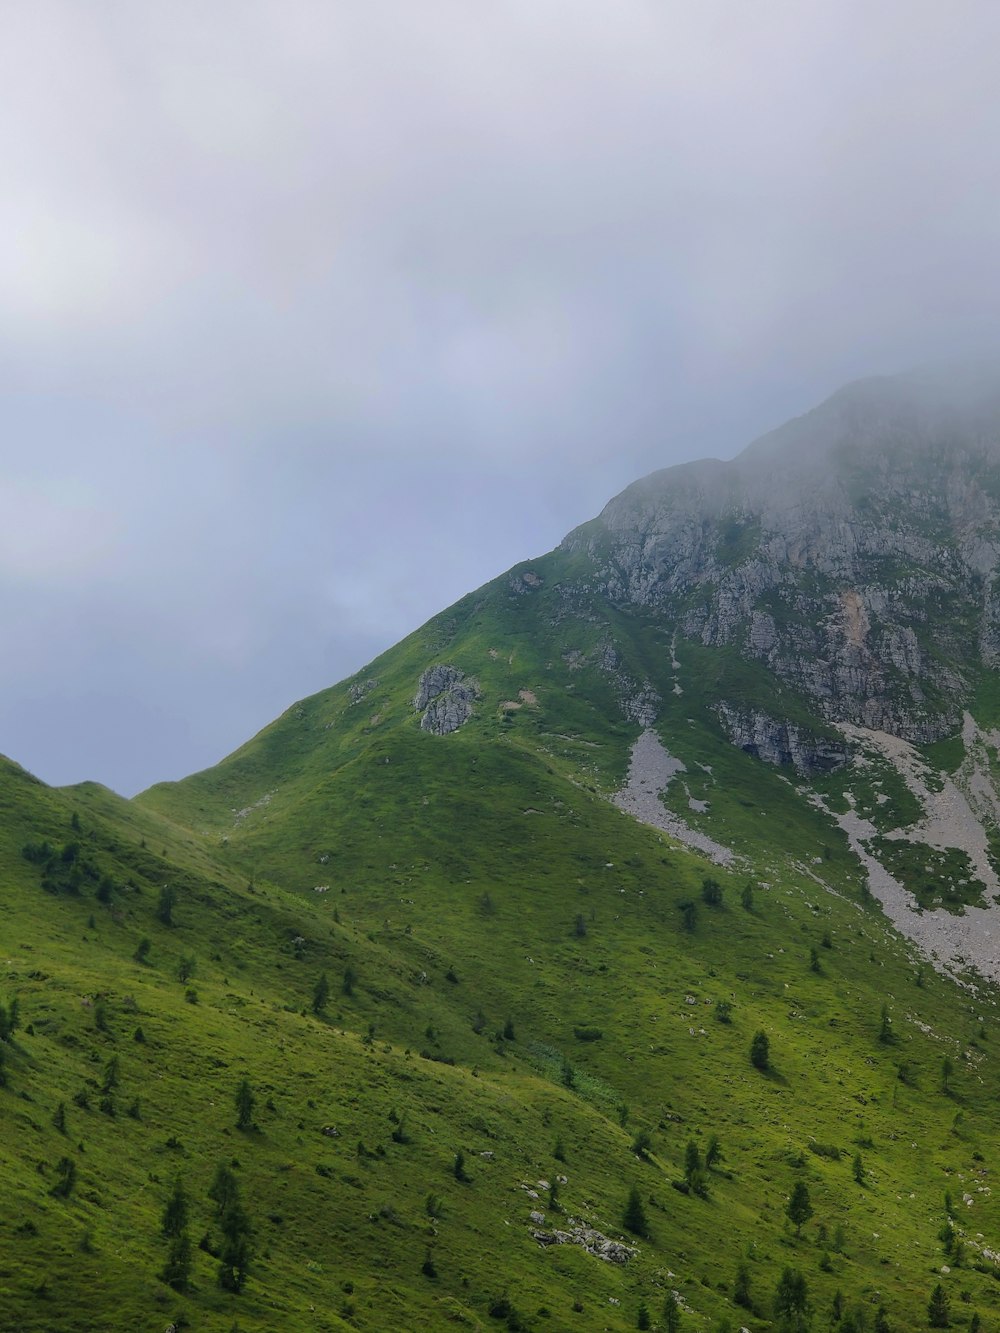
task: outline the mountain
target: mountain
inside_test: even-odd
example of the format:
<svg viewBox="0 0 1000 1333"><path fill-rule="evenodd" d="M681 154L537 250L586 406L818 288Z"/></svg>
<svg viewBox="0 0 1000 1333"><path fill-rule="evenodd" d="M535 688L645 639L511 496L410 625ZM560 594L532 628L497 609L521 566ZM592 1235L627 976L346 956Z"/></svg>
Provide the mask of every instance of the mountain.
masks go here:
<svg viewBox="0 0 1000 1333"><path fill-rule="evenodd" d="M732 648L761 665L825 719L888 732L918 744L955 734L984 670L997 667L1000 628L995 583L998 573L1000 396L989 379L974 387L920 376L853 384L810 413L759 441L732 463L700 463L655 474L612 501L598 520L571 534L564 546L587 553L594 565L590 583L617 605L649 608L676 624L682 637L718 648ZM724 722L734 734L744 724L738 700Z"/></svg>
<svg viewBox="0 0 1000 1333"><path fill-rule="evenodd" d="M936 1286L957 1327L998 1308L1000 1216L990 1190L996 1148L997 856L996 576L1000 534L1000 379L982 373L910 376L855 384L733 459L674 467L633 485L555 549L473 592L347 681L301 702L216 767L125 802L95 785L52 791L13 765L0 768L4 1039L0 1150L8 1202L0 1217L0 1323L14 1330L157 1329L636 1328L733 1329L925 1327ZM178 1180L187 1200L189 1254L161 1228Z"/></svg>

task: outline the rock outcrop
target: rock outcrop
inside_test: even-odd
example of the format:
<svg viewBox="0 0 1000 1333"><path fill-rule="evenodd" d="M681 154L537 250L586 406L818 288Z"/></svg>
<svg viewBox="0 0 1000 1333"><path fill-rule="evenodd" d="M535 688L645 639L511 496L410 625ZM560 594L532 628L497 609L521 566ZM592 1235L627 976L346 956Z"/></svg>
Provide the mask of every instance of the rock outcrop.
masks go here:
<svg viewBox="0 0 1000 1333"><path fill-rule="evenodd" d="M532 1231L533 1238L542 1246L570 1244L578 1246L593 1256L614 1264L625 1265L637 1252L636 1247L630 1246L623 1242L608 1237L596 1229L571 1220L571 1230L567 1231L555 1229L550 1231L538 1230Z"/></svg>
<svg viewBox="0 0 1000 1333"><path fill-rule="evenodd" d="M455 732L472 717L474 701L479 697L479 689L475 680L466 677L463 671L451 665L436 665L425 670L420 679L418 690L413 702L415 710L424 712L420 724L422 730L439 736Z"/></svg>
<svg viewBox="0 0 1000 1333"><path fill-rule="evenodd" d="M759 711L722 701L715 708L724 729L732 743L750 754L774 765L791 764L800 776L809 777L841 768L849 759L848 747L843 741L820 737L794 724L776 720Z"/></svg>

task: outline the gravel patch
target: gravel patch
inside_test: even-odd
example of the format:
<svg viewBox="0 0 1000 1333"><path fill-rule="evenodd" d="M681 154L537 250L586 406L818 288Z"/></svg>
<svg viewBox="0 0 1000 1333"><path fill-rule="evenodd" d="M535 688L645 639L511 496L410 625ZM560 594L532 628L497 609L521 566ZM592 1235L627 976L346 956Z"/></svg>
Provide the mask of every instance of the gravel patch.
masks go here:
<svg viewBox="0 0 1000 1333"><path fill-rule="evenodd" d="M718 865L731 866L736 859L732 851L691 827L677 815L667 809L660 798L676 775L687 771L683 762L671 755L653 730L646 728L632 747L626 786L612 797L613 803L620 809L644 823L660 829L693 850L701 853Z"/></svg>

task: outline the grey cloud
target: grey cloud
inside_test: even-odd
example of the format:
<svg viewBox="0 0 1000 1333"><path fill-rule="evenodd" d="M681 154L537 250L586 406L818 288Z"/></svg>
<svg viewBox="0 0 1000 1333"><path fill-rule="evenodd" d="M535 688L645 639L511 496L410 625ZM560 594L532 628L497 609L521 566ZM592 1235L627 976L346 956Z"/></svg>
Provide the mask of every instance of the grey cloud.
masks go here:
<svg viewBox="0 0 1000 1333"><path fill-rule="evenodd" d="M124 3L3 5L0 254L0 597L13 652L0 667L0 748L56 782L93 775L126 790L212 762L297 696L331 682L506 565L547 548L637 475L685 457L728 453L851 377L996 347L999 95L994 84L1000 13L993 4L920 0L681 4L634 0L519 0L483 7L460 1Z"/></svg>

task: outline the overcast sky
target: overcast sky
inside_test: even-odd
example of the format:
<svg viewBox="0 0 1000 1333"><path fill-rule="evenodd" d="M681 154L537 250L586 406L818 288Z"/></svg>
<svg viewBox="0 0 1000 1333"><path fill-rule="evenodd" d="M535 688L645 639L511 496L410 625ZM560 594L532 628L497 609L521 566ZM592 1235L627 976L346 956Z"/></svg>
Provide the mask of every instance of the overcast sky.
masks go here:
<svg viewBox="0 0 1000 1333"><path fill-rule="evenodd" d="M343 677L461 595L519 560L545 551L638 475L686 458L732 453L850 379L946 356L997 351L1000 302L1000 4L966 0L316 0L0 0L0 749L54 784L93 777L125 793L214 763L295 700Z"/></svg>

